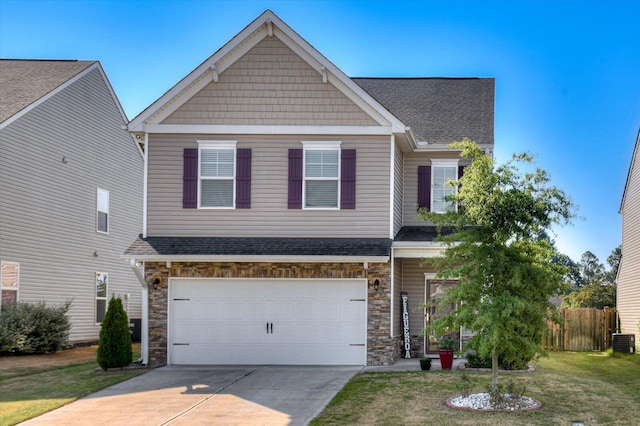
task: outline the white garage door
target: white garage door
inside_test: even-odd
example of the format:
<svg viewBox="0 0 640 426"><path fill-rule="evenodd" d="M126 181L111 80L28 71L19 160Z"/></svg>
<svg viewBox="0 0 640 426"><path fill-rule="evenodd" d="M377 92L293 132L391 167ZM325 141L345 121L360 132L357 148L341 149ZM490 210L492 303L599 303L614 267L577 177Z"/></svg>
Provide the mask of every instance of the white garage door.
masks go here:
<svg viewBox="0 0 640 426"><path fill-rule="evenodd" d="M252 280L172 279L169 288L170 305L169 318L169 363L187 365L210 364L366 365L366 280Z"/></svg>

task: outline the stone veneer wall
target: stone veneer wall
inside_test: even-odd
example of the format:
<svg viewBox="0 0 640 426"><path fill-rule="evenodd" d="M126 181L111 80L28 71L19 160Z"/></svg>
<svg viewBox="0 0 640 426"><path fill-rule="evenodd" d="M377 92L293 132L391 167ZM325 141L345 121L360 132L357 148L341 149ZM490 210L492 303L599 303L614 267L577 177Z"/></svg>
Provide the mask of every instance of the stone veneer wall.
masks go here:
<svg viewBox="0 0 640 426"><path fill-rule="evenodd" d="M169 278L177 277L184 278L194 277L199 278L275 278L292 279L299 278L348 279L367 278L368 284L367 365L387 365L395 363L399 356L401 343L399 337L390 337L391 286L389 263L370 264L366 272L362 263L225 263L203 262L172 262L168 267L166 262L146 262L145 275L147 282L152 283L157 277L160 281L156 288L149 286L149 364L162 365L167 363L168 291ZM373 284L376 278L380 280L379 290L374 290Z"/></svg>

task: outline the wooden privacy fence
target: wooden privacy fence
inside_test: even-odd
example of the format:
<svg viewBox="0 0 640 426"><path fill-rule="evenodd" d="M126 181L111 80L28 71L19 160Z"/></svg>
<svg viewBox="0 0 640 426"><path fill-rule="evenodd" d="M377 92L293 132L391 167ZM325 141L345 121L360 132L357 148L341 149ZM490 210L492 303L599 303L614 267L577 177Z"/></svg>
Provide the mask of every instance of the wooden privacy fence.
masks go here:
<svg viewBox="0 0 640 426"><path fill-rule="evenodd" d="M617 310L608 308L603 309L587 308L570 309L561 307L558 311L561 319L559 324L548 322L548 328L542 338L542 347L549 351L603 351L611 346L612 334L615 330Z"/></svg>

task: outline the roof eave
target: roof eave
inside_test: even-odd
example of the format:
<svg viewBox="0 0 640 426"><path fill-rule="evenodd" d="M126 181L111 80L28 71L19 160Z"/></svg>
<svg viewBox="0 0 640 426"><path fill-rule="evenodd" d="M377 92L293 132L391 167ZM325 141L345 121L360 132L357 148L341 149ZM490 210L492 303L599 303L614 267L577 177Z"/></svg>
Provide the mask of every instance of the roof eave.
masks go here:
<svg viewBox="0 0 640 426"><path fill-rule="evenodd" d="M391 256L374 256L364 255L342 256L306 255L301 256L295 255L162 255L158 254L142 255L129 254L120 256L121 259L130 261L169 262L240 262L245 263L249 262L260 263L361 263L365 262L372 263L388 263Z"/></svg>

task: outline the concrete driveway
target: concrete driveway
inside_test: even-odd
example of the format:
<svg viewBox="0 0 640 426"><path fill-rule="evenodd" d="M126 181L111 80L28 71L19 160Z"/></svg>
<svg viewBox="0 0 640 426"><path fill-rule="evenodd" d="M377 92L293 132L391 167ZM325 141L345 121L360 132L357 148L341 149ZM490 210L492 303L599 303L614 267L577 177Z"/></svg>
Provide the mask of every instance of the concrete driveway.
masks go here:
<svg viewBox="0 0 640 426"><path fill-rule="evenodd" d="M207 425L305 425L318 415L333 397L362 367L284 366L210 366L202 367L166 366L105 389L65 406L24 423L26 425Z"/></svg>

